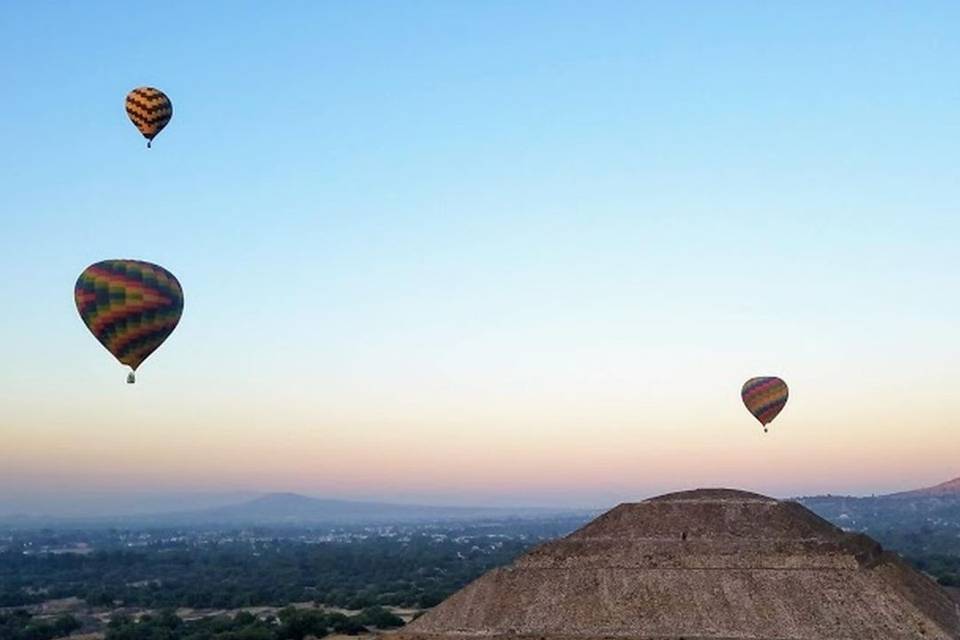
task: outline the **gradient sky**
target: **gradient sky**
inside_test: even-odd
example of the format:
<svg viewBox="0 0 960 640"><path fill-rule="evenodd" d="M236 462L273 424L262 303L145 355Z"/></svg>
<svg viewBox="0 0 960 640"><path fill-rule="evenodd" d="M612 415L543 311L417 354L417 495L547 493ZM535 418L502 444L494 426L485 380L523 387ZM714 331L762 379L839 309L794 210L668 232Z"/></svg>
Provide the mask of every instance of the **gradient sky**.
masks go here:
<svg viewBox="0 0 960 640"><path fill-rule="evenodd" d="M23 1L0 5L0 217L0 511L65 496L290 490L328 496L449 503L602 505L692 486L735 486L777 495L822 492L873 493L925 485L960 475L960 249L960 81L960 4L953 2L291 2L56 3ZM128 257L158 262L179 277L187 300L181 325L126 386L124 369L89 334L75 311L71 292L78 274L92 261ZM126 91L144 83L162 88L174 100L174 118L149 152L122 110ZM743 380L770 373L790 383L791 401L766 436L739 402Z"/></svg>

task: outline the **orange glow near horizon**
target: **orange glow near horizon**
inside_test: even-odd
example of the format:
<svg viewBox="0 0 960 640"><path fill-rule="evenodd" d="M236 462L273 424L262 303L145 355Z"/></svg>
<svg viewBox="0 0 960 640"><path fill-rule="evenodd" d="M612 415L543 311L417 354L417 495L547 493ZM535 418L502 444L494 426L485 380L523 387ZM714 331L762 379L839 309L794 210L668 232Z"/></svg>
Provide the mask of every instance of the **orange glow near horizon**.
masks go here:
<svg viewBox="0 0 960 640"><path fill-rule="evenodd" d="M99 412L96 404L76 395L71 403L40 408L25 396L6 416L10 423L31 426L5 430L0 466L5 481L15 476L30 486L97 489L290 490L318 495L394 499L490 502L596 504L608 499L643 498L663 491L703 486L733 486L781 496L824 492L874 493L909 488L942 481L959 474L952 420L960 409L949 405L945 391L923 384L907 398L849 385L841 390L821 389L819 397L813 396L800 379L785 410L767 435L739 404L735 388L719 395L706 380L678 389L662 384L647 397L631 398L610 388L596 387L581 395L531 390L529 397L505 388L487 392L467 411L469 398L409 392L367 398L343 397L327 403L296 402L296 388L247 405L245 411L227 411L217 388L208 396L184 389L183 403L163 410L161 401L170 390L156 391L143 382L111 412Z"/></svg>

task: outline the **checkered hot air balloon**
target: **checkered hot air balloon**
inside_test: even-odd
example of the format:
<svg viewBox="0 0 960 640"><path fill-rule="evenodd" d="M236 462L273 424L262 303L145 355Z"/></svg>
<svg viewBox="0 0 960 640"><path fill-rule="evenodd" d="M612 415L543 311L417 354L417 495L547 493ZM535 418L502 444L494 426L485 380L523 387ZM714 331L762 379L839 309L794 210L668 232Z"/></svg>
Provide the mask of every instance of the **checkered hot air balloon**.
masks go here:
<svg viewBox="0 0 960 640"><path fill-rule="evenodd" d="M766 433L767 426L782 410L788 400L788 387L781 378L769 376L771 377L757 377L747 380L742 387L741 394L742 399L747 409L763 426Z"/></svg>
<svg viewBox="0 0 960 640"><path fill-rule="evenodd" d="M75 288L75 302L82 320L101 344L122 363L132 368L127 382L135 382L134 373L141 363L167 339L179 322L184 304L183 292L179 282L169 271L157 265L137 260L107 260L88 266L78 278Z"/></svg>
<svg viewBox="0 0 960 640"><path fill-rule="evenodd" d="M172 104L168 97L161 91L152 87L140 87L132 90L126 97L126 111L130 119L140 132L147 140L147 147L150 148L153 139L169 122L172 117Z"/></svg>

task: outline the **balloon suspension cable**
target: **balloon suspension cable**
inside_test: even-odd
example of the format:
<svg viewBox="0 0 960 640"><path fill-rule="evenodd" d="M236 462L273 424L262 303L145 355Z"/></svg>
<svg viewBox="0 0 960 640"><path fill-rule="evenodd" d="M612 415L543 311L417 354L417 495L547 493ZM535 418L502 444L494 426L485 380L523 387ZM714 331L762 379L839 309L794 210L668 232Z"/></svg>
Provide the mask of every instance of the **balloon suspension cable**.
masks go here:
<svg viewBox="0 0 960 640"><path fill-rule="evenodd" d="M128 384L134 384L136 380L134 371L130 371L127 376L126 380Z"/></svg>

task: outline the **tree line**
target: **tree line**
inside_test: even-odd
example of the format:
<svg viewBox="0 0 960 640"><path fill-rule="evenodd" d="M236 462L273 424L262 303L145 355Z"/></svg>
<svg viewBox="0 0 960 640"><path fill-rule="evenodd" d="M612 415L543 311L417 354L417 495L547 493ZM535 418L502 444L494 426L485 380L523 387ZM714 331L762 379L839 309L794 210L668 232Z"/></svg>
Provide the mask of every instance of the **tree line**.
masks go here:
<svg viewBox="0 0 960 640"><path fill-rule="evenodd" d="M28 555L13 551L0 554L0 607L23 606L54 598L81 597L92 607L193 608L237 608L262 605L282 607L291 602L309 601L355 610L380 605L426 608L433 605L489 569L507 563L531 545L534 540L479 540L472 545L422 534L401 542L390 538L373 538L345 543L309 544L285 539L256 544L232 543L214 546L190 546L99 551L85 555L60 554Z"/></svg>
<svg viewBox="0 0 960 640"><path fill-rule="evenodd" d="M59 616L51 620L42 620L23 610L15 610L8 613L0 613L0 640L48 640L68 636L75 631L81 629L81 623L73 616L68 614Z"/></svg>
<svg viewBox="0 0 960 640"><path fill-rule="evenodd" d="M247 612L240 612L233 616L221 616L188 621L181 620L172 610L166 610L154 615L141 616L138 620L122 615L114 616L107 627L105 640L302 640L308 636L320 638L331 633L355 635L374 629L387 629L402 626L403 620L382 607L370 607L353 616L313 609L297 609L289 607L280 610L276 616L259 617Z"/></svg>

